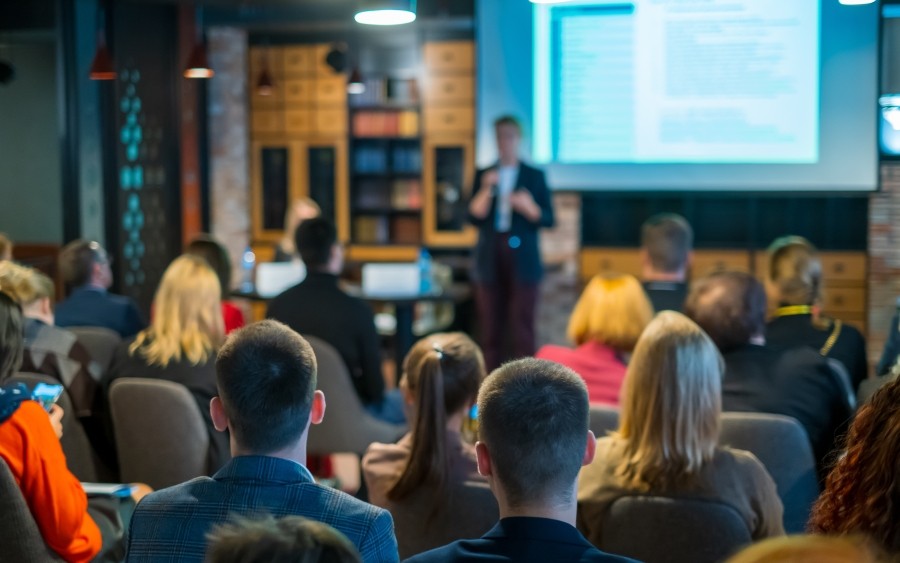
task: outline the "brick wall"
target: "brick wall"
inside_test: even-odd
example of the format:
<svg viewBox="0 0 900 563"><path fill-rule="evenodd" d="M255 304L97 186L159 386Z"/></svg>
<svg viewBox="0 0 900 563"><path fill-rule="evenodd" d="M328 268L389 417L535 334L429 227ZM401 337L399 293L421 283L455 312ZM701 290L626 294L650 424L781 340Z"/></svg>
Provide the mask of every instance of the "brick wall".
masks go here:
<svg viewBox="0 0 900 563"><path fill-rule="evenodd" d="M880 357L889 326L891 317L895 310L895 302L900 293L900 163L887 163L881 166L882 184L881 191L870 196L869 225L869 271L868 334L869 358L871 363L876 363Z"/></svg>
<svg viewBox="0 0 900 563"><path fill-rule="evenodd" d="M208 35L208 54L211 66L216 70L215 78L209 81L208 106L210 161L210 213L212 232L228 249L232 259L234 271L234 280L240 280L240 257L250 240L249 139L248 122L247 60L248 56L246 31L232 28L212 28Z"/></svg>

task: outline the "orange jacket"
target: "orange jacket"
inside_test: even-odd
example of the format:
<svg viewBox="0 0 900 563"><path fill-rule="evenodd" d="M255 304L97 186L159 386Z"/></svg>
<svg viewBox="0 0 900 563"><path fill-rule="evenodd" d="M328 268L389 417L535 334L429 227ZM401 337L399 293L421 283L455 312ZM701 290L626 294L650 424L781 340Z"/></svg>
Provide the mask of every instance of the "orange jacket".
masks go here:
<svg viewBox="0 0 900 563"><path fill-rule="evenodd" d="M87 497L78 479L68 471L64 454L46 412L38 403L28 400L23 402L11 417L0 425L0 456L5 460L18 484L47 545L68 562L88 562L99 552L103 544L99 529L87 512Z"/></svg>

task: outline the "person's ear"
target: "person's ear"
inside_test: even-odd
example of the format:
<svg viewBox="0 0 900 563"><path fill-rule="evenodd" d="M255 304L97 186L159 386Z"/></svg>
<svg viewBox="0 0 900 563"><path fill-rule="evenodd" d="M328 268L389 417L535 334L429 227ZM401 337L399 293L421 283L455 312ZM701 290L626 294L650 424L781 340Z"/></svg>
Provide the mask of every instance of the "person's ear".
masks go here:
<svg viewBox="0 0 900 563"><path fill-rule="evenodd" d="M587 434L587 438L586 447L584 455L582 462L582 466L586 466L591 464L595 456L596 450L596 444L597 440L593 432L589 430Z"/></svg>
<svg viewBox="0 0 900 563"><path fill-rule="evenodd" d="M227 430L229 426L229 422L220 397L216 396L211 399L210 404L210 411L211 419L216 430L220 432L223 432Z"/></svg>
<svg viewBox="0 0 900 563"><path fill-rule="evenodd" d="M478 441L475 446L478 473L482 476L487 477L492 475L492 464L489 452L484 442Z"/></svg>
<svg viewBox="0 0 900 563"><path fill-rule="evenodd" d="M410 406L414 404L414 397L408 386L407 379L405 376L401 379L399 387L403 398L404 404Z"/></svg>
<svg viewBox="0 0 900 563"><path fill-rule="evenodd" d="M686 269L689 270L693 266L695 257L695 254L693 250L692 250L688 252L686 263Z"/></svg>
<svg viewBox="0 0 900 563"><path fill-rule="evenodd" d="M53 309L49 297L41 298L40 307L41 313L46 316L52 315Z"/></svg>
<svg viewBox="0 0 900 563"><path fill-rule="evenodd" d="M320 424L323 420L326 408L326 403L324 393L317 389L314 394L310 412L310 423L316 425Z"/></svg>

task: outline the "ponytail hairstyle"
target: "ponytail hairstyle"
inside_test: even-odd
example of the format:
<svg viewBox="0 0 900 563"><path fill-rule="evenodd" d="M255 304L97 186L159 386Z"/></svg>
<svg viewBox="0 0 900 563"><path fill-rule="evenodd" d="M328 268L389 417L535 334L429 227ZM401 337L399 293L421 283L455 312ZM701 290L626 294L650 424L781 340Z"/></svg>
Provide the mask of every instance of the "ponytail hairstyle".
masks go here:
<svg viewBox="0 0 900 563"><path fill-rule="evenodd" d="M413 397L412 432L412 447L408 463L399 479L387 494L389 500L398 501L404 499L425 483L441 492L446 491L450 469L446 429L448 418L474 403L480 386L485 376L485 367L481 350L467 335L457 332L435 334L419 340L408 353L404 361L401 383Z"/></svg>

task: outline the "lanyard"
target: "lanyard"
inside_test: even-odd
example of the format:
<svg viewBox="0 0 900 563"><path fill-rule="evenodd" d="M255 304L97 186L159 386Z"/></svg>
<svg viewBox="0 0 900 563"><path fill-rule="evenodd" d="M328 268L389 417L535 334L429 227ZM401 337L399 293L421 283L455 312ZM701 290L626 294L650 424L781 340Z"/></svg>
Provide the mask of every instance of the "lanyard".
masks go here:
<svg viewBox="0 0 900 563"><path fill-rule="evenodd" d="M795 305L780 307L774 313L776 317L790 316L811 314L815 313L813 307L808 305Z"/></svg>

